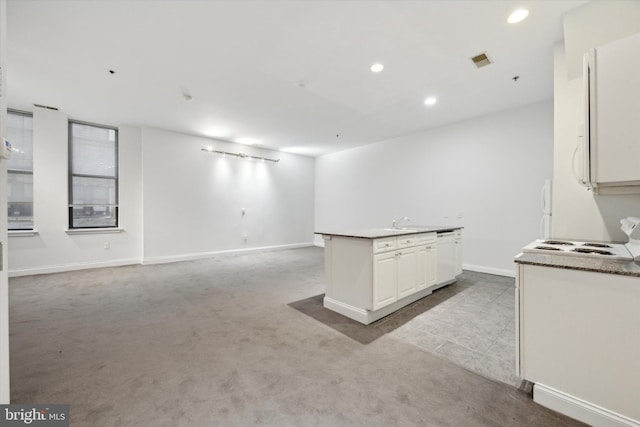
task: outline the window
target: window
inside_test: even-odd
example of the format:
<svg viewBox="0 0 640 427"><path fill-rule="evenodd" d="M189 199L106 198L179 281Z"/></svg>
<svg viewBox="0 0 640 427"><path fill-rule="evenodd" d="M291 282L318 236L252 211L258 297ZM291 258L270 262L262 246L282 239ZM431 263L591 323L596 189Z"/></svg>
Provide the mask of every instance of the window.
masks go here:
<svg viewBox="0 0 640 427"><path fill-rule="evenodd" d="M69 122L69 229L86 228L105 228L118 226L118 177L117 152L118 146L117 129L103 126L74 122Z"/></svg>
<svg viewBox="0 0 640 427"><path fill-rule="evenodd" d="M7 161L8 179L7 197L8 203L8 230L33 230L33 119L31 114L13 111L7 111L7 140L12 144L12 151L11 158Z"/></svg>

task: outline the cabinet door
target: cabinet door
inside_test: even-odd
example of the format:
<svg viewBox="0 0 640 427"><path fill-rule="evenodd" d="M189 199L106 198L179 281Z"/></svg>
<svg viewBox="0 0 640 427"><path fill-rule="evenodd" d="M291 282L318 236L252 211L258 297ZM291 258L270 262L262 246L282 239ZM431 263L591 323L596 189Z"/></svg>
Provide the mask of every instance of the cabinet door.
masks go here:
<svg viewBox="0 0 640 427"><path fill-rule="evenodd" d="M596 68L591 70L594 90L591 95L591 105L592 123L591 134L592 142L595 146L595 157L593 161L595 169L595 183L635 182L640 181L640 121L638 117L640 113L640 33L596 49Z"/></svg>
<svg viewBox="0 0 640 427"><path fill-rule="evenodd" d="M427 245L417 248L416 256L417 260L417 291L436 284L437 272L437 266L436 247L433 245Z"/></svg>
<svg viewBox="0 0 640 427"><path fill-rule="evenodd" d="M373 275L373 300L372 309L375 310L397 301L397 274L396 251L380 254L374 256Z"/></svg>
<svg viewBox="0 0 640 427"><path fill-rule="evenodd" d="M417 254L415 246L414 248L404 249L396 253L397 265L397 292L398 298L402 298L415 292L417 283Z"/></svg>

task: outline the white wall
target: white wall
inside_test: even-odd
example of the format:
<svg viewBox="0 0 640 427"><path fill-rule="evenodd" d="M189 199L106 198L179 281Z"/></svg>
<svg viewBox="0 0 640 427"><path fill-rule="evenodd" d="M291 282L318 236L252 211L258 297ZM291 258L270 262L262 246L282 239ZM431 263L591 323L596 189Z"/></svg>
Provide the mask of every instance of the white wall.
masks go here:
<svg viewBox="0 0 640 427"><path fill-rule="evenodd" d="M142 131L143 146L142 150L144 211L144 262L196 258L220 251L239 250L267 247L308 245L313 243L314 158L260 149L145 127ZM200 151L209 145L221 151L240 152L271 158L281 158L280 163L262 162L222 156ZM244 207L246 214L241 215Z"/></svg>
<svg viewBox="0 0 640 427"><path fill-rule="evenodd" d="M540 193L544 180L552 176L553 144L553 113L551 100L518 109L490 115L456 124L371 145L319 157L316 164L316 231L350 228L389 227L394 216L407 215L415 225L464 225L464 268L508 275L514 275L513 257L526 244L538 237L541 216ZM457 219L458 213L464 214L462 219Z"/></svg>
<svg viewBox="0 0 640 427"><path fill-rule="evenodd" d="M92 267L121 265L141 262L141 236L140 131L134 128L123 127L119 136L119 162L120 226L124 231L120 233L67 235L68 222L68 118L63 112L34 107L33 115L34 131L33 137L34 197L34 227L39 234L31 236L10 236L9 241L9 266L12 276L60 271ZM105 242L110 246L107 250L104 246Z"/></svg>
<svg viewBox="0 0 640 427"><path fill-rule="evenodd" d="M68 234L68 137L68 118L63 112L34 107L34 226L38 233L32 236L9 236L9 269L12 276L147 262L164 262L208 256L217 252L274 247L290 247L311 245L313 241L314 158L259 149L156 129L127 126L119 126L119 225L123 233ZM274 164L231 158L222 158L200 150L213 144L218 149L235 152L242 151L265 157L281 157L281 162ZM242 207L247 214L241 215Z"/></svg>
<svg viewBox="0 0 640 427"><path fill-rule="evenodd" d="M9 387L10 383L9 366L8 298L7 253L7 200L6 191L0 191L0 240L4 247L2 258L3 269L0 272L0 404L8 404L10 400ZM0 81L0 92L3 94L0 97L0 139L5 135L6 117L6 103L4 95L6 88L4 74L5 70L6 42L6 0L0 0L0 67L3 71L3 75ZM0 158L0 188L6 188L7 184L6 161ZM1 139L0 143L5 143Z"/></svg>
<svg viewBox="0 0 640 427"><path fill-rule="evenodd" d="M575 77L575 70L579 65L583 50L610 42L619 35L625 35L640 31L640 20L628 18L640 16L640 1L617 1L615 2L590 2L567 13L565 17L565 40L576 42L566 46L561 43L555 46L554 55L554 149L553 214L552 233L554 237L579 240L618 241L627 242L627 236L620 231L619 220L624 217L640 215L640 195L597 196L578 184L572 172L572 158L578 135L578 126L584 124L583 109L583 80L581 76Z"/></svg>

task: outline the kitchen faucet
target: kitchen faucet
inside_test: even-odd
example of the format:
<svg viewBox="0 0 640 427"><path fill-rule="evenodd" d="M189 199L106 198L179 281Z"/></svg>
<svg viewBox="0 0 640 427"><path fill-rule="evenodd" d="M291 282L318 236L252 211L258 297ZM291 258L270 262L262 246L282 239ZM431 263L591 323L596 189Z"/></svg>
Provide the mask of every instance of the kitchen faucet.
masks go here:
<svg viewBox="0 0 640 427"><path fill-rule="evenodd" d="M392 220L392 228L399 228L399 226L400 222L405 221L410 221L410 218L406 216L399 219L397 217Z"/></svg>

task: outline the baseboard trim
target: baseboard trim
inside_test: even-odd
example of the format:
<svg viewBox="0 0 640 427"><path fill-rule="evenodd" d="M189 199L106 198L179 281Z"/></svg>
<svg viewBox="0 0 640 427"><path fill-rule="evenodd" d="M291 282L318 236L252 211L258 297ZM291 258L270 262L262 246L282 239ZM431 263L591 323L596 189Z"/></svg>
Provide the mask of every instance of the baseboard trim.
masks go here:
<svg viewBox="0 0 640 427"><path fill-rule="evenodd" d="M23 276L56 273L79 270L142 264L147 265L159 264L184 261L207 258L215 255L237 253L245 253L276 250L282 250L315 246L313 242L307 243L303 243L283 245L258 247L254 248L228 250L189 254L173 256L144 258L145 259L134 258L103 261L96 261L81 263L64 264L43 266L39 267L8 270L8 277L18 277Z"/></svg>
<svg viewBox="0 0 640 427"><path fill-rule="evenodd" d="M513 270L488 267L481 266L475 265L463 264L463 270L467 270L479 272L484 273L497 275L515 278L515 266Z"/></svg>
<svg viewBox="0 0 640 427"><path fill-rule="evenodd" d="M353 306L325 296L323 300L324 307L364 324L367 325L376 321L396 311L401 308L426 296L431 294L434 289L447 285L443 284L426 288L384 307L374 311Z"/></svg>
<svg viewBox="0 0 640 427"><path fill-rule="evenodd" d="M358 308L327 297L325 296L323 300L323 306L328 309L343 315L364 324L368 324L372 322L368 319L368 310Z"/></svg>
<svg viewBox="0 0 640 427"><path fill-rule="evenodd" d="M147 257L143 258L142 263L144 265L160 264L209 258L216 255L240 253L248 253L265 251L282 250L309 247L314 246L314 242L304 242L306 243L301 243L282 245L266 246L260 247L226 250L206 252L178 255L151 257Z"/></svg>
<svg viewBox="0 0 640 427"><path fill-rule="evenodd" d="M67 264L51 265L39 267L8 270L8 277L15 277L65 272L70 271L90 269L110 267L115 267L140 264L141 260L138 258L130 258L126 259L122 259L103 261L95 261L80 263Z"/></svg>
<svg viewBox="0 0 640 427"><path fill-rule="evenodd" d="M540 405L548 408L588 424L595 427L640 427L640 422L611 411L542 384L536 383L533 389L533 400Z"/></svg>

